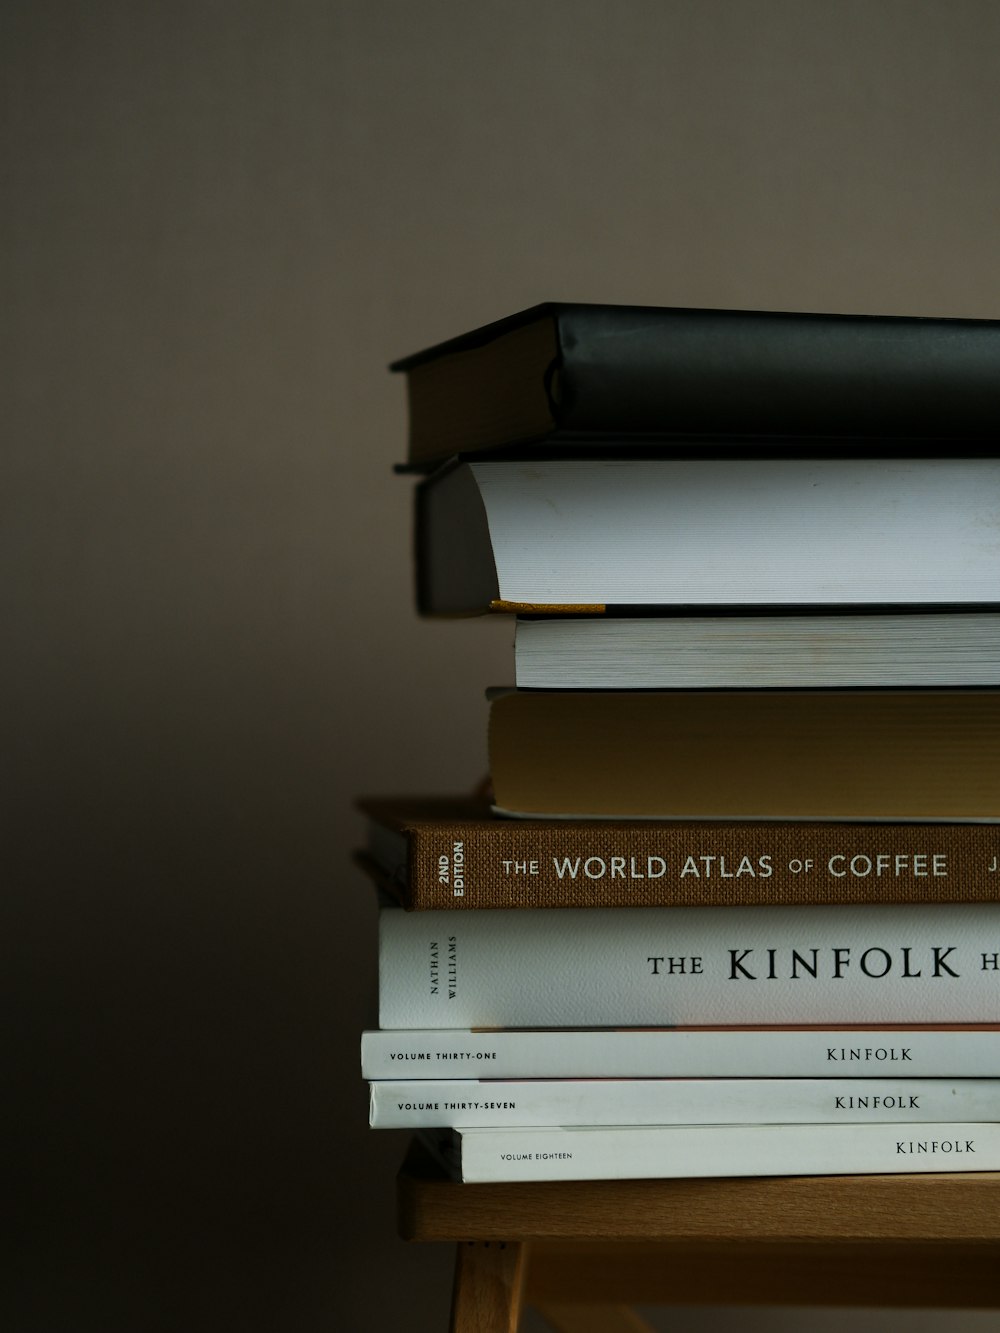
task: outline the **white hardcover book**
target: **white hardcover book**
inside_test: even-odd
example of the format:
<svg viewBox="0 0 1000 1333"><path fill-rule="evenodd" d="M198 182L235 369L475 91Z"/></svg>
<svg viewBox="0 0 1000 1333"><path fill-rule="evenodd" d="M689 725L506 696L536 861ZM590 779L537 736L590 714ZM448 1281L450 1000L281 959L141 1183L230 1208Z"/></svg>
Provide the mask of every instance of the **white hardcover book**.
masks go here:
<svg viewBox="0 0 1000 1333"><path fill-rule="evenodd" d="M379 912L379 1026L385 1028L559 1027L816 1024L832 1025L994 1022L1000 1020L1000 903L727 908L604 908L409 912L384 905Z"/></svg>
<svg viewBox="0 0 1000 1333"><path fill-rule="evenodd" d="M702 1126L473 1129L437 1132L449 1136L456 1149L453 1165L456 1174L466 1182L911 1173L920 1172L993 1171L1000 1169L1000 1124L993 1122L928 1122L920 1125L888 1124L815 1125L770 1124ZM448 1161L449 1142L439 1143L440 1154Z"/></svg>
<svg viewBox="0 0 1000 1333"><path fill-rule="evenodd" d="M368 1030L361 1035L361 1072L364 1079L425 1080L487 1075L491 1078L762 1078L971 1078L994 1075L1000 1068L1000 1025L925 1027L903 1025L898 1027L771 1027L599 1029L447 1030Z"/></svg>
<svg viewBox="0 0 1000 1333"><path fill-rule="evenodd" d="M799 688L806 680L811 687L967 687L1000 685L1000 614L993 612L909 613L741 615L710 616L654 615L639 617L570 616L518 618L515 633L515 673L518 689L696 689Z"/></svg>
<svg viewBox="0 0 1000 1333"><path fill-rule="evenodd" d="M1000 1079L920 1079L889 1075L881 1078L861 1079L684 1079L680 1078L600 1079L373 1081L370 1085L370 1125L375 1128L450 1128L797 1123L905 1123L1000 1120Z"/></svg>
<svg viewBox="0 0 1000 1333"><path fill-rule="evenodd" d="M983 535L993 532L1000 495L1000 460L989 458L792 458L748 459L549 459L471 461L440 471L417 490L417 557L421 607L428 613L478 612L498 603L502 609L703 606L991 605L1000 586L1000 547Z"/></svg>

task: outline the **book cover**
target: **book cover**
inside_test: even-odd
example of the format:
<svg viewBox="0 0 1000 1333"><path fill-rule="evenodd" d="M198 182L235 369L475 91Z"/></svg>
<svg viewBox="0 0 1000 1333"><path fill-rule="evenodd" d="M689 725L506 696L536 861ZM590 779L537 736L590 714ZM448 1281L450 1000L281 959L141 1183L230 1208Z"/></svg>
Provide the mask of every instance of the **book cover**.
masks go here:
<svg viewBox="0 0 1000 1333"><path fill-rule="evenodd" d="M365 1079L420 1080L471 1078L754 1078L891 1079L897 1077L963 1079L993 1075L1000 1067L1000 1024L927 1026L910 1024L895 1026L708 1027L620 1029L587 1029L369 1030L361 1035L361 1073Z"/></svg>
<svg viewBox="0 0 1000 1333"><path fill-rule="evenodd" d="M366 871L410 910L587 907L720 906L970 901L1000 901L1000 825L985 823L887 823L529 819L496 818L486 802L469 798L363 798L357 803L368 817L368 845L360 860Z"/></svg>
<svg viewBox="0 0 1000 1333"><path fill-rule="evenodd" d="M497 691L489 709L489 760L495 803L502 811L521 814L699 819L996 820L1000 814L1000 690L808 690L793 691Z"/></svg>
<svg viewBox="0 0 1000 1333"><path fill-rule="evenodd" d="M466 1182L868 1174L959 1171L994 1171L1000 1169L1000 1124L993 1122L930 1122L919 1125L863 1123L849 1125L783 1124L633 1127L468 1129L423 1132L425 1140L435 1145L460 1179Z"/></svg>
<svg viewBox="0 0 1000 1333"><path fill-rule="evenodd" d="M863 437L994 441L1000 426L1000 394L995 373L1000 354L1000 329L994 321L546 302L394 362L391 368L406 375L409 412L409 460L424 467L455 453L536 442L549 448L573 448L610 439L636 447L673 439L832 438L847 442Z"/></svg>
<svg viewBox="0 0 1000 1333"><path fill-rule="evenodd" d="M379 1026L384 1028L565 1027L749 1024L967 1023L1000 1021L1000 903L959 904L698 908L577 908L472 912L407 912L394 905L379 910Z"/></svg>
<svg viewBox="0 0 1000 1333"><path fill-rule="evenodd" d="M1000 1080L891 1077L864 1079L711 1078L707 1079L462 1079L375 1081L370 1083L370 1125L375 1128L426 1128L525 1127L786 1123L918 1123L930 1121L1000 1121Z"/></svg>

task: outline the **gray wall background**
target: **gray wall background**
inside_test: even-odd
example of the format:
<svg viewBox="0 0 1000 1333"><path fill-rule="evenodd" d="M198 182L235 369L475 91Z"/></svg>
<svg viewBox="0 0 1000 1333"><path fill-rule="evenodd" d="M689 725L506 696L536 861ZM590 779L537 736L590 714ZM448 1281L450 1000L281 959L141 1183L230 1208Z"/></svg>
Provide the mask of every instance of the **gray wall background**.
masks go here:
<svg viewBox="0 0 1000 1333"><path fill-rule="evenodd" d="M484 685L509 679L509 628L503 623L426 624L414 618L410 588L409 482L390 471L404 451L404 392L385 363L431 342L544 299L998 317L1000 7L987 0L438 0L7 4L0 11L3 86L2 355L4 964L7 1235L0 1298L12 1331L442 1329L447 1314L450 1253L401 1245L393 1233L393 1180L403 1141L368 1133L357 1034L374 1017L375 937L370 891L348 861L361 829L350 803L357 792L466 789L484 774ZM998 1328L996 1315L858 1316L856 1329ZM824 1327L821 1315L713 1315L716 1329ZM704 1328L704 1316L674 1311L671 1328Z"/></svg>

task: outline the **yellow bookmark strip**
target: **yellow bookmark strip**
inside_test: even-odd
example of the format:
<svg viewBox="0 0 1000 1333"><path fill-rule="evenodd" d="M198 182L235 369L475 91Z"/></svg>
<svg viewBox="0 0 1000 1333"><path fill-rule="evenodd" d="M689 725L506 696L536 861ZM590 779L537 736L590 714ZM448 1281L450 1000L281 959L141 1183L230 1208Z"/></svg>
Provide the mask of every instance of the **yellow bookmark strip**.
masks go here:
<svg viewBox="0 0 1000 1333"><path fill-rule="evenodd" d="M513 602L500 599L492 599L489 605L489 610L495 612L525 614L566 614L570 615L589 614L603 614L606 610L606 604L556 604Z"/></svg>

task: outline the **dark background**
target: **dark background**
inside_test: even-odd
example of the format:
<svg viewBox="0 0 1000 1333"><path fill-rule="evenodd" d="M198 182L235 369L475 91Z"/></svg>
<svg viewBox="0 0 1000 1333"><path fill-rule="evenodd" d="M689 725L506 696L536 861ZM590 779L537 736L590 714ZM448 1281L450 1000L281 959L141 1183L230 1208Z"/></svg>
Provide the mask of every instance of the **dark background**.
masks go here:
<svg viewBox="0 0 1000 1333"><path fill-rule="evenodd" d="M0 7L3 112L0 327L2 362L3 1003L6 1020L2 1320L15 1333L444 1328L450 1283L448 1249L404 1247L393 1235L393 1177L404 1143L367 1130L357 1033L374 1019L375 945L371 893L348 860L361 828L350 802L357 792L467 789L484 774L485 685L510 679L507 623L418 623L410 590L409 482L390 471L404 451L404 385L384 371L388 360L543 299L998 317L1000 8L988 0L478 0L7 4ZM854 1328L997 1328L997 1316L859 1316ZM822 1315L713 1315L713 1328L822 1328ZM671 1328L703 1328L703 1315L674 1313Z"/></svg>

